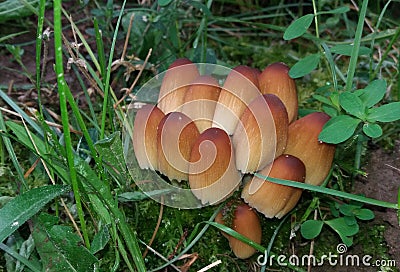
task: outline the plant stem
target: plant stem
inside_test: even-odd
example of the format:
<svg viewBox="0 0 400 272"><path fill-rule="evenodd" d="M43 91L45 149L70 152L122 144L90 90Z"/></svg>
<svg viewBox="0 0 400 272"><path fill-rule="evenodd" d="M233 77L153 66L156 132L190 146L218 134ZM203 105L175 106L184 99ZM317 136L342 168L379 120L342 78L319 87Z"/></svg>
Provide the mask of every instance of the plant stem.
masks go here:
<svg viewBox="0 0 400 272"><path fill-rule="evenodd" d="M108 110L108 106L109 102L108 103L110 84L111 70L111 66L113 61L113 57L119 26L121 22L122 16L126 2L126 0L124 0L121 9L115 29L109 56L107 70L105 83L104 88L104 98L102 110L101 123L100 139L104 139L105 129L105 123Z"/></svg>
<svg viewBox="0 0 400 272"><path fill-rule="evenodd" d="M315 28L316 36L319 40L319 30L318 15L316 5L316 1L314 0L312 0L313 8L314 16Z"/></svg>
<svg viewBox="0 0 400 272"><path fill-rule="evenodd" d="M100 29L99 30L98 21L96 17L94 19L95 36L96 38L96 43L98 55L99 63L100 67L100 71L99 71L104 85L105 81L105 60L104 47L102 37L102 33Z"/></svg>
<svg viewBox="0 0 400 272"><path fill-rule="evenodd" d="M400 34L400 27L397 27L396 31L394 35L390 41L387 47L387 48L381 58L370 79L373 80L377 75L384 61L390 52L392 47L397 40L398 42L398 38Z"/></svg>
<svg viewBox="0 0 400 272"><path fill-rule="evenodd" d="M20 181L23 186L23 191L29 189L24 177L24 174L20 165L18 161L18 159L15 153L13 148L13 144L11 143L10 138L5 136L1 136L2 142L3 140L2 144L6 147L8 154L16 170ZM1 110L0 112L0 130L6 131L6 127L3 116Z"/></svg>
<svg viewBox="0 0 400 272"><path fill-rule="evenodd" d="M54 0L54 37L56 72L59 95L60 107L64 137L66 151L68 164L70 173L70 177L76 203L77 211L81 226L85 244L87 248L90 248L90 243L85 220L81 201L77 175L74 163L74 154L72 146L71 136L69 126L68 110L67 107L66 92L70 92L70 91L65 81L63 65L62 42L61 10L61 0Z"/></svg>
<svg viewBox="0 0 400 272"><path fill-rule="evenodd" d="M362 6L360 10L358 22L352 50L349 66L347 74L346 88L344 89L347 91L351 91L352 89L354 76L356 68L359 51L362 34L363 27L367 9L368 4L368 0L363 0Z"/></svg>
<svg viewBox="0 0 400 272"><path fill-rule="evenodd" d="M360 130L356 137L357 137L356 151L355 155L353 168L351 180L352 184L352 187L354 184L354 180L360 168L361 164L361 159L363 146L365 139L361 131L362 130Z"/></svg>
<svg viewBox="0 0 400 272"><path fill-rule="evenodd" d="M41 104L41 64L40 66L41 60L41 50L43 38L43 26L44 22L45 4L46 0L40 0L39 8L38 25L36 41L36 89L38 93L38 102L40 115L43 116L43 112Z"/></svg>

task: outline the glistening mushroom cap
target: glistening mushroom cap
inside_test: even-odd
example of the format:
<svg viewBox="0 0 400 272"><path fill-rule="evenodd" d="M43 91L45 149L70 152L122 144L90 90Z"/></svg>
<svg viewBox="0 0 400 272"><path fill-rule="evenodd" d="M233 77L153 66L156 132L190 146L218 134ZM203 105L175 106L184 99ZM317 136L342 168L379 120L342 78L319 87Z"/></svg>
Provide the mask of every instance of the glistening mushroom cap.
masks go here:
<svg viewBox="0 0 400 272"><path fill-rule="evenodd" d="M299 119L289 125L288 138L287 145L285 153L295 156L302 160L306 167L306 176L305 183L316 185L321 185L324 180L327 176L331 168L335 152L335 145L325 143L319 140L318 137L324 125L330 118L327 114L320 112L314 112Z"/></svg>
<svg viewBox="0 0 400 272"><path fill-rule="evenodd" d="M241 201L238 203L235 202L231 204L231 202L218 214L215 220L218 223L226 225L232 228L232 229L256 243L261 244L262 232L261 225L257 213L249 206ZM237 239L232 236L228 235L224 232L221 233L229 240L229 244L233 252L238 258L242 259L246 259L252 256L256 252L255 248ZM228 225L224 220L225 217L232 218L231 223L230 221ZM233 213L232 215L225 213Z"/></svg>
<svg viewBox="0 0 400 272"><path fill-rule="evenodd" d="M189 163L190 154L194 143L200 134L196 126L192 120L184 114L180 112L169 112L160 122L157 131L157 142L158 164L158 170L163 174L167 176L170 180L175 179L179 181L188 179Z"/></svg>
<svg viewBox="0 0 400 272"><path fill-rule="evenodd" d="M160 89L158 101L158 106L165 114L176 111L180 111L183 103L185 94L191 82L199 76L199 72L197 66L187 58L182 58L176 60L170 65L168 69L165 73Z"/></svg>
<svg viewBox="0 0 400 272"><path fill-rule="evenodd" d="M240 172L236 169L232 145L229 137L224 130L217 128L209 128L202 133L196 140L193 146L190 157L189 174L189 185L194 195L204 204L216 204L224 200L232 194L239 186L241 178Z"/></svg>
<svg viewBox="0 0 400 272"><path fill-rule="evenodd" d="M213 121L213 127L218 127L223 129L230 135L232 135L235 129L241 115L249 103L256 97L261 94L258 88L258 79L256 70L247 66L237 66L229 73L221 90L217 105L215 111Z"/></svg>
<svg viewBox="0 0 400 272"><path fill-rule="evenodd" d="M133 146L136 158L141 169L146 169L157 170L157 128L161 120L165 116L162 112L157 106L153 105L145 105L137 111L134 122L133 133Z"/></svg>
<svg viewBox="0 0 400 272"><path fill-rule="evenodd" d="M254 177L250 182L246 184L242 191L242 197L246 203L269 218L277 217L281 217L289 211L299 199L301 194L302 189L282 185L263 180L257 177ZM276 158L271 167L268 166L260 171L262 175L274 178L303 182L305 178L306 172L305 166L301 160L293 156L284 154Z"/></svg>
<svg viewBox="0 0 400 272"><path fill-rule="evenodd" d="M283 153L286 145L288 130L288 117L286 109L281 100L276 96L272 94L265 94L257 97L248 105L241 116L232 138L233 145L235 151L236 165L239 170L244 173L249 173L257 171L263 168L268 164L272 163L275 158Z"/></svg>
<svg viewBox="0 0 400 272"><path fill-rule="evenodd" d="M284 104L286 108L288 113L289 123L293 122L297 118L298 106L298 102L297 91L296 87L295 80L290 77L288 73L290 69L285 63L281 62L277 62L267 66L258 77L259 81L260 91L264 94L268 93L277 95L281 99Z"/></svg>
<svg viewBox="0 0 400 272"><path fill-rule="evenodd" d="M192 119L198 128L201 133L206 129L211 127L216 105L221 89L218 84L217 80L210 76L206 75L204 76L200 76L193 81L190 86L187 90L184 98L184 102L182 108L182 112Z"/></svg>

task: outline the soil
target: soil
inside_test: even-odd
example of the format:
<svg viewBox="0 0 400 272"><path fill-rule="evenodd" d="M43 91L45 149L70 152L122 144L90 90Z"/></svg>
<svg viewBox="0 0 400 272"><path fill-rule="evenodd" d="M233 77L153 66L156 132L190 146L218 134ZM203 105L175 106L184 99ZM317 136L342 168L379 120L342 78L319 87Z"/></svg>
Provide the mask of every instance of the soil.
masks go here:
<svg viewBox="0 0 400 272"><path fill-rule="evenodd" d="M355 246L349 248L342 254L345 258L350 255L359 257L360 265L351 265L351 258L348 262L350 265L344 265L346 262L344 258L343 265L338 265L334 266L328 265L324 262L323 266L312 268L311 271L317 272L328 271L333 272L340 271L357 272L362 271L366 272L377 271L400 271L400 228L398 218L395 210L382 208L374 206L365 205L364 207L373 211L375 215L374 219L368 222L360 222L360 231L357 235L362 236ZM369 157L368 161L363 169L368 175L364 178L359 178L355 181L354 188L354 193L364 195L367 197L394 203L397 203L397 197L400 186L400 141L397 141L393 150L388 151L380 147L370 148L367 153ZM385 267L369 266L362 265L362 257L368 255L372 257L368 263L372 264L377 260L386 260L395 261L396 266ZM379 238L375 238L376 232L373 230L377 228L383 229L384 241L378 245L374 239L379 240ZM380 252L384 251L384 256L379 256L379 254L369 253L372 252Z"/></svg>
<svg viewBox="0 0 400 272"><path fill-rule="evenodd" d="M368 197L382 200L394 203L397 203L398 192L400 185L400 141L397 141L395 147L392 151L385 151L383 148L379 148L370 152L370 158L368 164L364 167L368 175L366 179L358 180L355 184L355 193L365 194ZM398 268L400 269L400 223L395 210L391 209L381 209L374 207L368 207L374 211L376 218L368 224L373 225L385 225L385 231L384 236L388 248L388 252L393 260L395 260ZM379 255L374 257L379 259Z"/></svg>

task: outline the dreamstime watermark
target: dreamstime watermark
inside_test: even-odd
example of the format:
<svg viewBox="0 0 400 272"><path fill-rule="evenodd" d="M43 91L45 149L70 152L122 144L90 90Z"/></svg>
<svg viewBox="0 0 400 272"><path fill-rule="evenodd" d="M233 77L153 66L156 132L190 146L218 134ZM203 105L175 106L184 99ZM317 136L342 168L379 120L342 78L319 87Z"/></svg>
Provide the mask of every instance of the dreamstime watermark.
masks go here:
<svg viewBox="0 0 400 272"><path fill-rule="evenodd" d="M287 256L282 254L280 255L268 255L266 251L264 255L259 255L257 259L258 264L261 265L274 266L272 265L285 266L321 266L325 265L334 266L341 266L346 267L353 266L358 267L362 266L369 267L396 267L396 261L383 259L376 260L370 255L346 254L347 250L347 246L344 244L338 244L336 248L336 252L329 252L328 254L324 254L318 258L314 255L304 255L300 256L294 255Z"/></svg>

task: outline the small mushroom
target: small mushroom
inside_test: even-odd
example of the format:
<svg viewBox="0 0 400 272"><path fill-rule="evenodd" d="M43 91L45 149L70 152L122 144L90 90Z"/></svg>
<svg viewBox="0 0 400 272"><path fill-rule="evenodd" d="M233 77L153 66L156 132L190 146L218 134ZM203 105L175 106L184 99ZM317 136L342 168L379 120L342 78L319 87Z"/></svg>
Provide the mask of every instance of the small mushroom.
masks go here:
<svg viewBox="0 0 400 272"><path fill-rule="evenodd" d="M230 135L232 135L235 129L241 115L249 103L255 98L261 94L258 88L258 79L256 70L247 66L236 66L228 75L221 90L217 105L215 111L213 121L213 127L218 127L223 129Z"/></svg>
<svg viewBox="0 0 400 272"><path fill-rule="evenodd" d="M286 108L288 113L289 123L293 122L297 118L298 106L298 102L297 91L296 87L295 80L290 77L288 73L290 69L286 64L281 62L277 62L267 66L258 77L259 81L260 91L264 94L268 93L277 95L281 99L284 104Z"/></svg>
<svg viewBox="0 0 400 272"><path fill-rule="evenodd" d="M192 119L198 128L201 133L206 129L211 127L216 105L221 89L216 79L211 76L200 76L195 79L187 90L185 95L184 102L182 108L182 112Z"/></svg>
<svg viewBox="0 0 400 272"><path fill-rule="evenodd" d="M193 144L200 134L196 126L192 120L184 114L180 112L169 112L160 122L157 131L157 141L158 169L161 173L167 176L170 180L175 179L179 181L184 180L188 180L189 160Z"/></svg>
<svg viewBox="0 0 400 272"><path fill-rule="evenodd" d="M255 211L249 206L241 201L238 203L228 203L218 214L215 220L216 222L227 226L256 243L261 244L262 232L260 221L256 211ZM235 255L236 256L241 259L246 259L252 256L256 252L255 248L229 235L224 232L221 233L228 239L230 247Z"/></svg>
<svg viewBox="0 0 400 272"><path fill-rule="evenodd" d="M249 173L257 171L263 168L268 164L272 163L275 158L283 153L286 146L288 127L288 117L286 109L281 100L276 96L272 94L265 94L257 97L249 104L244 111L237 126L232 138L233 145L235 150L236 166L242 173Z"/></svg>
<svg viewBox="0 0 400 272"><path fill-rule="evenodd" d="M305 183L316 185L321 185L327 176L331 168L335 152L335 145L322 142L318 138L319 135L324 125L330 118L327 114L320 112L314 112L299 119L289 125L288 138L287 145L285 153L295 156L302 160L306 167L306 176Z"/></svg>
<svg viewBox="0 0 400 272"><path fill-rule="evenodd" d="M133 133L133 147L135 154L136 158L141 169L146 169L157 170L157 128L161 120L164 116L163 112L156 106L147 104L149 105L145 105L137 111L134 122Z"/></svg>
<svg viewBox="0 0 400 272"><path fill-rule="evenodd" d="M297 188L286 186L263 180L257 177L254 177L250 182L246 184L242 191L242 197L246 203L269 218L277 217L280 218L292 209L298 201L301 195L302 190ZM276 158L271 167L269 165L260 171L262 175L274 178L289 180L300 182L304 182L306 171L304 164L301 160L293 156L284 154Z"/></svg>
<svg viewBox="0 0 400 272"><path fill-rule="evenodd" d="M239 186L241 178L240 172L236 169L233 150L230 138L224 130L217 128L209 128L202 133L195 140L190 156L189 175L189 185L194 195L204 204L216 204L224 200L232 194Z"/></svg>
<svg viewBox="0 0 400 272"><path fill-rule="evenodd" d="M199 71L195 64L186 58L182 58L176 60L170 65L168 69L165 73L160 89L158 101L158 106L165 114L176 111L180 111L183 103L186 91L189 87L191 82L196 79L199 75Z"/></svg>

